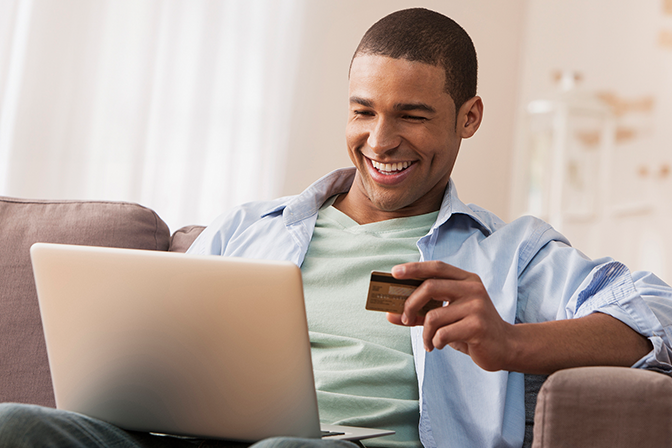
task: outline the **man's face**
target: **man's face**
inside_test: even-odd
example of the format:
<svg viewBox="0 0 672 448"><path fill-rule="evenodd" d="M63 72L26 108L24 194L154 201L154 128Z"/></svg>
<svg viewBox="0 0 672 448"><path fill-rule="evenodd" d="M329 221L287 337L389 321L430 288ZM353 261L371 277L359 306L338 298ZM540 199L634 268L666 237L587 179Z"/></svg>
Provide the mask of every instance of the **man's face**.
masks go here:
<svg viewBox="0 0 672 448"><path fill-rule="evenodd" d="M443 69L433 65L374 55L359 55L353 61L350 74L349 91L350 105L346 136L349 155L358 171L347 200L355 200L358 207L363 207L372 218L358 221L370 221L422 214L438 210L458 152L462 136L457 132L455 106L451 96L445 92L445 74Z"/></svg>

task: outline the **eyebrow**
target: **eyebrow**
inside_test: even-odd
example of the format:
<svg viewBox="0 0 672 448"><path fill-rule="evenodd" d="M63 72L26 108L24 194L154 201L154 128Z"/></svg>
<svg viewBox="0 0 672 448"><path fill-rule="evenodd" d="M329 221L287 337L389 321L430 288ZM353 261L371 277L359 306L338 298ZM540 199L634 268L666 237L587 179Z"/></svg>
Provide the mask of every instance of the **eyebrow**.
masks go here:
<svg viewBox="0 0 672 448"><path fill-rule="evenodd" d="M427 112L432 113L436 112L435 108L432 107L427 104L423 103L399 103L394 106L394 110L405 111L411 111L418 110Z"/></svg>
<svg viewBox="0 0 672 448"><path fill-rule="evenodd" d="M429 105L421 102L415 103L398 103L394 105L394 109L400 111L413 111L417 110L431 113L435 113L436 109ZM350 102L361 105L365 107L373 107L374 103L370 100L360 97L354 96L350 98Z"/></svg>

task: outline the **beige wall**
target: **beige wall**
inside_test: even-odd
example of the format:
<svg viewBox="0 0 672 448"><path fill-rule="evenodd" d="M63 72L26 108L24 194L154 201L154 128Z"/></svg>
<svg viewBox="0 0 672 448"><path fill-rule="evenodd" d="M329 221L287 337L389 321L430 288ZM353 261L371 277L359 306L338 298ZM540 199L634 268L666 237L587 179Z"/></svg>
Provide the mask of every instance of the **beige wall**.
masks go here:
<svg viewBox="0 0 672 448"><path fill-rule="evenodd" d="M523 106L536 99L547 97L557 89L550 74L557 69L579 72L583 78L576 89L588 95L607 94L616 131L613 144L608 145L606 162L594 168L588 163L568 163L558 171L565 172L564 198L579 195L592 201L592 215L577 216L567 213L570 201L563 201L564 218L560 229L574 245L592 258L609 256L623 262L632 270L651 270L668 282L672 282L672 242L667 225L672 217L672 13L672 0L643 0L636 2L624 0L528 0L519 94L519 132L515 168L511 218L526 212L526 153L531 145L525 131ZM581 147L586 158L598 148L585 145ZM575 134L568 131L567 138L572 139ZM599 178L599 183L587 182Z"/></svg>
<svg viewBox="0 0 672 448"><path fill-rule="evenodd" d="M292 112L294 118L290 138L290 146L283 194L295 194L332 169L351 165L346 153L344 135L347 107L347 72L351 56L361 37L371 24L391 12L408 7L421 6L444 13L462 25L474 40L480 63L479 92L485 103L484 123L476 136L464 142L453 176L462 200L476 203L507 219L509 210L515 102L517 95L519 61L526 0L496 1L487 0L414 2L400 0L372 1L341 0L337 1L308 1L304 40L299 70L296 100Z"/></svg>

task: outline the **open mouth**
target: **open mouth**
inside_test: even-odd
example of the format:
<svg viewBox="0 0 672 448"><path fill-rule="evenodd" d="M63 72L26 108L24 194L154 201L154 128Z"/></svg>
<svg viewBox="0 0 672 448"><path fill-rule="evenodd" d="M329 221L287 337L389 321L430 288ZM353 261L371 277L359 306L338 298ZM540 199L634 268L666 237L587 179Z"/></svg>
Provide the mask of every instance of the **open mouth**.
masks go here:
<svg viewBox="0 0 672 448"><path fill-rule="evenodd" d="M405 162L385 163L381 163L370 159L372 166L382 174L387 175L391 175L396 174L406 169L413 164L410 162Z"/></svg>

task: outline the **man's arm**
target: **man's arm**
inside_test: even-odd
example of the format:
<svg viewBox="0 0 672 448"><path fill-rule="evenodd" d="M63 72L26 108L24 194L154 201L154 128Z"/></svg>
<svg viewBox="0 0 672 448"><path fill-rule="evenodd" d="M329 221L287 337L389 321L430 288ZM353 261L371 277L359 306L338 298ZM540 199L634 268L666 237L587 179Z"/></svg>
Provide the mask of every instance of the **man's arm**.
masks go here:
<svg viewBox="0 0 672 448"><path fill-rule="evenodd" d="M408 298L403 315L388 314L388 321L401 325L424 325L423 337L426 350L441 349L447 345L471 356L476 364L488 371L504 370L528 373L549 373L565 368L594 365L630 366L652 350L649 340L618 320L606 314L594 313L581 318L529 324L510 324L501 319L481 281L477 275L438 261L399 264L391 271L396 278L423 278L428 279ZM416 314L430 300L448 301L446 306L431 311L424 317Z"/></svg>

